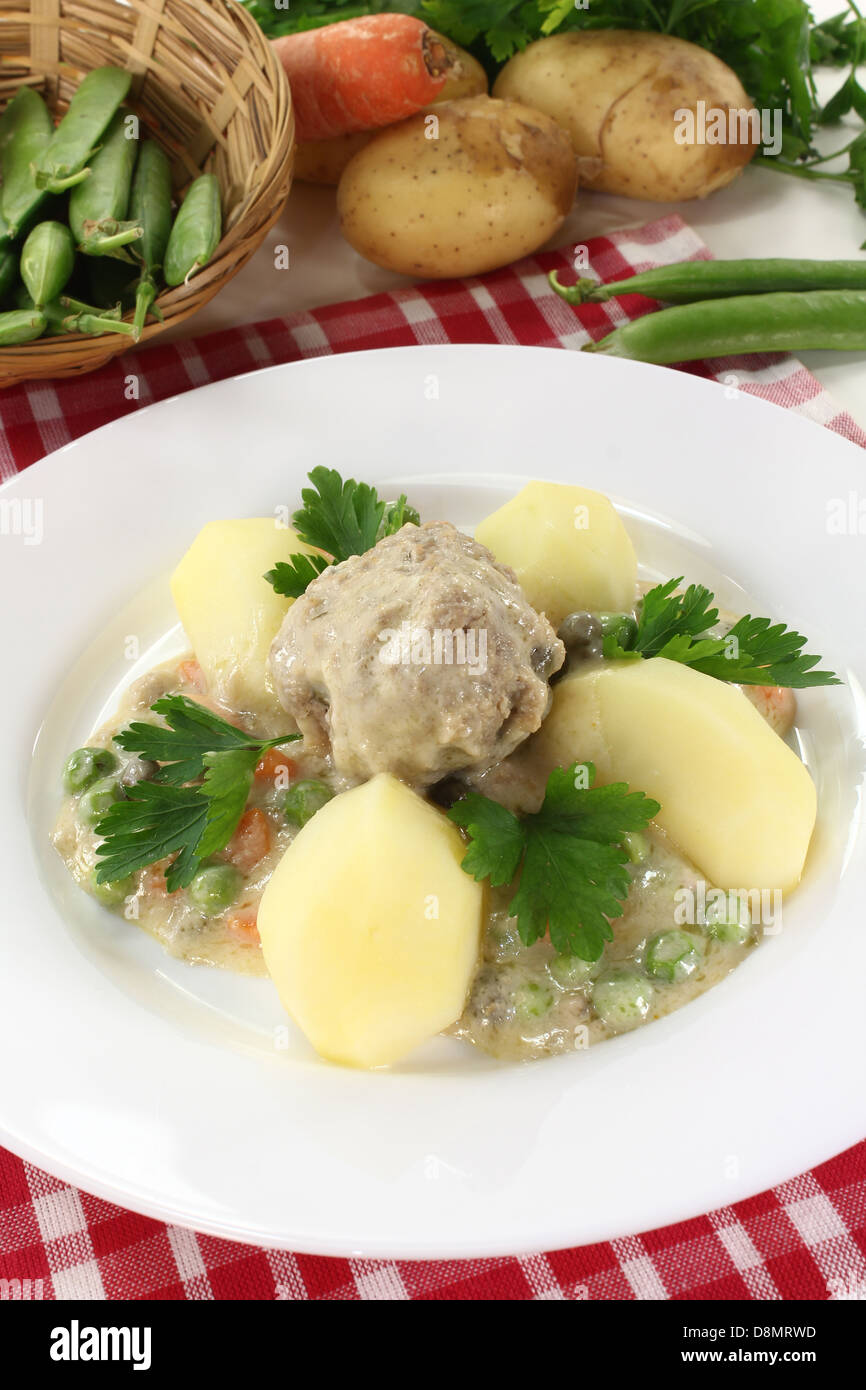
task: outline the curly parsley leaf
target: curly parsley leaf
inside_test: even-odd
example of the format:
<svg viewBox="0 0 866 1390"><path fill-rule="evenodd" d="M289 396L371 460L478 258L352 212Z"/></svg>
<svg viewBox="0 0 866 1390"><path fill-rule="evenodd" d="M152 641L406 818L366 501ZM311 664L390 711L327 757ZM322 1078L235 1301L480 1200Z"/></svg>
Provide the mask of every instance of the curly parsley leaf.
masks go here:
<svg viewBox="0 0 866 1390"><path fill-rule="evenodd" d="M114 738L123 749L163 764L152 780L139 782L125 789L124 798L114 803L95 826L102 842L97 848L97 882L112 882L173 855L164 877L170 893L189 884L204 861L226 847L235 832L248 800L256 765L267 750L299 739L297 732L262 742L184 696L169 696L156 701L150 710L164 717L167 726L136 721Z"/></svg>
<svg viewBox="0 0 866 1390"><path fill-rule="evenodd" d="M301 735L294 733L264 742L229 723L203 706L185 696L171 695L157 700L151 707L152 712L164 717L165 725L135 721L115 736L114 742L120 747L141 757L163 764L153 781L178 785L196 780L204 774L206 755L233 749L255 749L259 759L267 749L297 740Z"/></svg>
<svg viewBox="0 0 866 1390"><path fill-rule="evenodd" d="M712 592L700 585L691 585L682 593L676 592L684 581L681 576L648 591L641 603L636 630L630 637L608 635L604 640L603 655L609 660L661 657L686 664L701 672L730 683L803 688L841 683L833 672L814 670L821 658L802 652L807 639L780 623L774 624L767 618L744 616L723 636L708 636L719 619Z"/></svg>
<svg viewBox="0 0 866 1390"><path fill-rule="evenodd" d="M470 841L461 867L477 881L487 878L494 887L511 882L520 870L520 884L510 904L523 944L530 945L548 930L556 951L595 961L612 935L610 919L621 916L630 885L627 855L621 846L624 834L644 828L660 809L659 803L639 792L630 792L625 783L593 788L595 768L590 764L552 770L541 810L522 819L476 792L456 803L447 814L466 831Z"/></svg>

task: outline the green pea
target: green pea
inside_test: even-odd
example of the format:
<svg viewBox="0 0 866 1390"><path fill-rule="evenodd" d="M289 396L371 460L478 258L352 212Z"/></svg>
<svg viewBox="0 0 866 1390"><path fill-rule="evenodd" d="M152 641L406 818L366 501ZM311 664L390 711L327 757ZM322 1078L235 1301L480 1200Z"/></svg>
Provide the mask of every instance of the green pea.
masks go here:
<svg viewBox="0 0 866 1390"><path fill-rule="evenodd" d="M619 1032L637 1027L646 1020L653 1002L654 989L650 980L638 970L619 967L607 971L596 980L592 989L592 1002L597 1013L604 1023Z"/></svg>
<svg viewBox="0 0 866 1390"><path fill-rule="evenodd" d="M188 891L191 902L207 917L216 916L228 907L235 900L243 878L239 870L228 864L208 866L199 871L189 885Z"/></svg>
<svg viewBox="0 0 866 1390"><path fill-rule="evenodd" d="M548 966L549 972L560 987L564 989L572 989L582 986L595 977L600 969L600 961L586 961L577 956L563 955L555 958Z"/></svg>
<svg viewBox="0 0 866 1390"><path fill-rule="evenodd" d="M94 827L116 801L120 799L122 794L118 781L112 777L104 777L93 783L82 793L78 805L79 815L86 825Z"/></svg>
<svg viewBox="0 0 866 1390"><path fill-rule="evenodd" d="M135 881L132 875L122 879L103 883L97 883L95 870L89 879L88 889L92 896L104 906L111 908L117 907L135 891Z"/></svg>
<svg viewBox="0 0 866 1390"><path fill-rule="evenodd" d="M595 614L600 625L603 638L612 637L626 650L637 634L637 623L631 614L623 612L603 613Z"/></svg>
<svg viewBox="0 0 866 1390"><path fill-rule="evenodd" d="M704 916L704 923L707 934L711 937L724 943L744 944L752 937L752 926L745 906L735 893L728 893L725 898L713 901L706 909Z"/></svg>
<svg viewBox="0 0 866 1390"><path fill-rule="evenodd" d="M692 975L699 965L701 957L701 947L697 938L682 930L670 930L657 933L648 941L645 962L647 971L655 977L669 983L678 983Z"/></svg>
<svg viewBox="0 0 866 1390"><path fill-rule="evenodd" d="M554 1001L553 992L545 985L536 981L528 980L517 987L512 997L514 1007L517 1014L527 1018L537 1018L543 1016L551 1008Z"/></svg>
<svg viewBox="0 0 866 1390"><path fill-rule="evenodd" d="M325 804L333 798L334 792L324 783L313 778L295 782L286 792L283 801L283 813L286 819L300 827L304 826Z"/></svg>
<svg viewBox="0 0 866 1390"><path fill-rule="evenodd" d="M98 780L106 777L117 768L118 762L116 757L110 750L96 747L81 747L70 754L63 768L63 785L65 790L72 794L85 791Z"/></svg>

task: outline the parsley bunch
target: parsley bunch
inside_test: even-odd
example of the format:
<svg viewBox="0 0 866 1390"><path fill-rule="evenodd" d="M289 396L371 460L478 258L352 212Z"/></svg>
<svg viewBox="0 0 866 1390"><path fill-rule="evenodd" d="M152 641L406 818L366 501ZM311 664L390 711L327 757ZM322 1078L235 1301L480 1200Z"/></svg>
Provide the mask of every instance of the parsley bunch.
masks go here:
<svg viewBox="0 0 866 1390"><path fill-rule="evenodd" d="M575 764L568 768L555 768L548 779L544 802L539 812L520 818L486 796L473 793L457 802L447 815L467 832L470 842L461 867L477 881L488 879L493 887L511 883L520 870L520 883L509 909L517 919L520 938L527 946L541 938L549 927L551 943L560 954L575 955L587 961L597 960L613 935L609 920L621 916L629 888L628 857L621 844L626 833L643 829L660 810L659 803L621 783L594 788L595 769L592 764Z"/></svg>
<svg viewBox="0 0 866 1390"><path fill-rule="evenodd" d="M712 592L701 585L689 585L683 593L677 592L683 581L681 576L649 590L640 604L637 624L604 637L603 654L607 660L661 657L680 662L717 679L738 684L769 685L797 688L840 684L833 672L813 669L822 658L802 652L807 638L767 618L744 616L722 637L707 636L719 619Z"/></svg>
<svg viewBox="0 0 866 1390"><path fill-rule="evenodd" d="M267 750L299 739L297 732L266 741L257 740L184 696L168 696L157 700L150 710L165 719L165 725L135 721L113 739L122 749L163 764L153 778L127 787L124 799L114 803L94 827L102 840L96 851L99 861L96 877L98 883L113 882L171 855L176 856L164 875L169 892L188 885L204 861L227 846L245 809L257 763Z"/></svg>
<svg viewBox="0 0 866 1390"><path fill-rule="evenodd" d="M420 523L419 515L402 494L396 503L386 504L371 485L350 479L344 480L336 470L318 466L307 475L314 487L302 489L302 506L292 517L293 526L301 540L326 552L327 556L296 554L287 562L279 562L264 576L279 595L294 598L300 597L312 581L332 564L367 552L385 535L395 534L407 522Z"/></svg>

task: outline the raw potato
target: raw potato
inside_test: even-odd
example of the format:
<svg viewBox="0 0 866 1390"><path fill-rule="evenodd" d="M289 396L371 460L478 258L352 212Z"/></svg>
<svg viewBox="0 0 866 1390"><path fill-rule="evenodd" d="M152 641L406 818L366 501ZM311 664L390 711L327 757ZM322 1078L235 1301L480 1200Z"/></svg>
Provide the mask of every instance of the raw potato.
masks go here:
<svg viewBox="0 0 866 1390"><path fill-rule="evenodd" d="M666 35L636 32L595 30L554 35L530 45L507 63L494 84L494 96L516 99L547 113L569 131L576 154L589 162L580 166L581 184L597 190L657 201L677 201L706 195L730 183L758 149L750 128L736 130L737 143L677 143L677 111L696 111L698 101L705 103L705 111L728 111L749 109L752 105L737 76L722 61L703 48Z"/></svg>
<svg viewBox="0 0 866 1390"><path fill-rule="evenodd" d="M629 535L609 499L596 491L581 487L534 481L525 486L515 497L484 520L476 530L476 539L489 548L498 560L514 569L529 602L557 628L567 614L577 611L631 611L634 605L637 575L636 557Z"/></svg>
<svg viewBox="0 0 866 1390"><path fill-rule="evenodd" d="M265 961L286 1009L322 1057L351 1066L374 1067L393 1063L451 1024L462 1012L479 950L483 889L459 867L466 849L456 828L444 815L388 773L334 798L308 822L282 858L265 890L257 917Z"/></svg>
<svg viewBox="0 0 866 1390"><path fill-rule="evenodd" d="M620 780L660 801L658 822L715 887L727 889L791 891L799 882L816 818L816 791L808 771L796 755L774 732L740 690L677 662L655 657L595 667L565 678L555 686L552 710L535 741L542 766L567 765L575 761L595 762L598 785Z"/></svg>
<svg viewBox="0 0 866 1390"><path fill-rule="evenodd" d="M293 553L315 553L314 549L299 540L292 528L278 526L273 517L208 522L174 571L171 582L172 595L182 623L208 683L209 693L232 708L259 713L275 713L281 709L273 688L268 659L270 646L293 600L278 596L263 576L279 560L288 560Z"/></svg>
<svg viewBox="0 0 866 1390"><path fill-rule="evenodd" d="M438 134L429 139L434 113L421 113L379 132L347 165L338 187L338 208L343 235L362 256L385 268L416 277L446 278L485 273L539 249L559 227L573 204L577 181L575 162L567 135L548 117L519 104L475 96L437 106Z"/></svg>
<svg viewBox="0 0 866 1390"><path fill-rule="evenodd" d="M369 142L375 132L361 131L327 140L299 142L295 152L294 177L299 180L326 185L337 185L344 169L352 157ZM447 47L455 51L460 66L450 72L440 94L429 110L443 102L488 93L487 75L480 63L469 53L457 48L446 40Z"/></svg>

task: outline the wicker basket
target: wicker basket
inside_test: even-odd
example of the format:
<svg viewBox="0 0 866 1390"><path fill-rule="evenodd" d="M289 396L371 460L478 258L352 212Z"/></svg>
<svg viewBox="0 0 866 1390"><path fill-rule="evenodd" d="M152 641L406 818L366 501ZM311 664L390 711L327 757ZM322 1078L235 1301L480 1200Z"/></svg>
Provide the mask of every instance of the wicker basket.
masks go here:
<svg viewBox="0 0 866 1390"><path fill-rule="evenodd" d="M105 63L128 68L134 73L128 104L171 157L175 192L180 193L205 168L217 174L222 194L224 234L213 259L184 286L162 292L157 301L165 323L149 322L141 337L142 343L183 320L208 301L249 259L281 212L291 184L294 125L288 83L271 46L247 11L231 0L29 0L0 0L0 105L24 82L39 88L52 110L61 115L84 73ZM129 347L133 341L120 333L89 337L76 334L37 340L30 344L0 350L0 387L30 379L67 376L88 372Z"/></svg>

